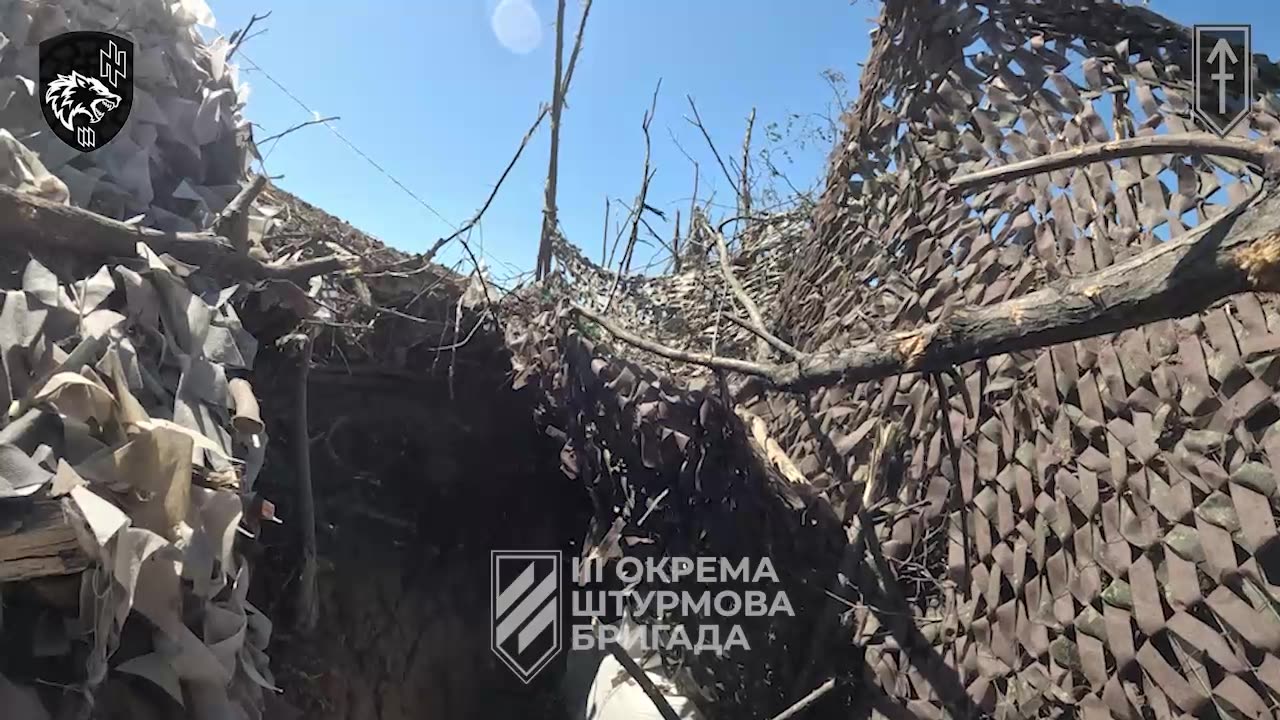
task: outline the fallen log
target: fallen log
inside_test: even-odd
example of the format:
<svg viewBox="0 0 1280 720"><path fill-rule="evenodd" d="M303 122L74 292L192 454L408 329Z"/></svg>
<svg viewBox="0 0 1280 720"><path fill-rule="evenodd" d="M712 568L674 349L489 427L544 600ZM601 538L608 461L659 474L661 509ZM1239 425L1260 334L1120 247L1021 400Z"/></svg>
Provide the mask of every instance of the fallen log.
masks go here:
<svg viewBox="0 0 1280 720"><path fill-rule="evenodd" d="M33 251L50 249L67 250L92 256L135 257L137 242L144 242L158 253L167 253L184 262L197 265L209 272L223 272L243 280L299 280L351 268L354 260L331 256L284 264L264 263L236 249L227 238L207 232L178 233L131 225L76 207L59 204L0 186L0 232L4 244L22 246Z"/></svg>

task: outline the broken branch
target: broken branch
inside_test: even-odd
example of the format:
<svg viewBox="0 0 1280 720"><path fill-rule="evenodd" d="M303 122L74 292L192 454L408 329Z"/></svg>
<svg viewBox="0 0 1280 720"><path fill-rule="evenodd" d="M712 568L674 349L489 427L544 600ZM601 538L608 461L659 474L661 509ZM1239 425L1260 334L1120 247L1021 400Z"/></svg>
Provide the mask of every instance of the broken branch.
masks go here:
<svg viewBox="0 0 1280 720"><path fill-rule="evenodd" d="M215 229L229 219L239 215L245 215L253 202L266 186L268 180L265 175L256 175L249 184L240 190L237 194L218 214L213 225Z"/></svg>
<svg viewBox="0 0 1280 720"><path fill-rule="evenodd" d="M756 357L760 360L766 359L768 355L768 346L774 343L766 338L771 336L764 321L761 311L732 271L727 245L722 234L711 229L705 218L700 218L704 232L712 236L716 244L720 267L726 283L746 312L751 322L750 330L758 336ZM798 353L792 348L782 352L793 358L798 357Z"/></svg>
<svg viewBox="0 0 1280 720"><path fill-rule="evenodd" d="M835 679L833 678L828 680L804 697L799 700L781 713L775 716L772 720L788 720L794 717L807 707L832 690L835 686Z"/></svg>
<svg viewBox="0 0 1280 720"><path fill-rule="evenodd" d="M651 145L649 128L656 109L656 101L662 82L660 77L651 98L651 106L642 118L642 129L645 141L645 151L642 176L642 183L630 216L631 222L631 232L620 265L604 307L607 313L623 275L629 271L635 245L638 240L638 232L642 214L644 211L648 188L653 175L650 171L650 157Z"/></svg>
<svg viewBox="0 0 1280 720"><path fill-rule="evenodd" d="M581 49L584 31L591 7L591 1L587 0L576 36L567 71L562 74L565 1L559 0L557 10L554 80L551 110L551 139L549 163L544 202L543 222L535 274L536 279L542 279L551 270L552 237L558 228L556 202L558 179L558 158L561 116L572 75Z"/></svg>
<svg viewBox="0 0 1280 720"><path fill-rule="evenodd" d="M612 335L629 344L665 358L713 368L757 376L768 379L775 373L775 366L731 358L723 358L707 354L680 350L671 348L628 331L609 320L600 314L576 303L571 303L569 307L573 311L600 325Z"/></svg>
<svg viewBox="0 0 1280 720"><path fill-rule="evenodd" d="M265 175L256 175L251 182L239 191L236 195L216 216L212 225L213 231L227 238L238 252L248 253L250 249L249 236L249 222L248 211L253 202L266 186L268 180Z"/></svg>
<svg viewBox="0 0 1280 720"><path fill-rule="evenodd" d="M584 3L583 14L576 35L574 45L564 77L563 84L563 89L561 93L563 102L569 88L580 52L582 48L584 31L586 24L592 5L592 0L588 0Z"/></svg>
<svg viewBox="0 0 1280 720"><path fill-rule="evenodd" d="M751 211L749 171L750 161L750 146L753 127L757 109L753 107L747 121L746 131L744 137L742 149L741 180L739 195L739 217L749 216Z"/></svg>
<svg viewBox="0 0 1280 720"><path fill-rule="evenodd" d="M551 109L551 134L548 172L545 184L543 218L535 274L536 279L542 279L550 271L551 249L551 236L555 232L557 223L557 212L556 201L558 178L558 155L564 87L562 82L565 0L558 0L557 7L556 33L553 90Z"/></svg>
<svg viewBox="0 0 1280 720"><path fill-rule="evenodd" d="M609 248L608 243L609 220L611 203L609 198L606 194L605 199L604 230L602 241L602 250L601 261L607 265L607 257Z"/></svg>
<svg viewBox="0 0 1280 720"><path fill-rule="evenodd" d="M206 232L178 233L131 225L80 208L56 203L0 186L0 231L4 232L6 241L37 251L52 249L68 250L94 256L136 257L138 242L144 242L157 253L167 253L182 261L211 269L220 269L231 275L248 280L278 279L295 281L352 267L355 261L333 256L286 264L267 264L237 250L227 238Z"/></svg>
<svg viewBox="0 0 1280 720"><path fill-rule="evenodd" d="M693 99L687 95L686 97L694 115L694 119L690 120L686 119L697 127L701 132L723 172L731 187L735 187L736 183L735 179L726 166L701 119Z"/></svg>
<svg viewBox="0 0 1280 720"><path fill-rule="evenodd" d="M544 105L533 123L522 139L515 154L511 159L483 204L471 218L453 233L436 241L426 252L422 257L422 262L429 262L444 245L470 231L479 222L494 200L500 188L518 161L527 145L548 112L548 108Z"/></svg>
<svg viewBox="0 0 1280 720"><path fill-rule="evenodd" d="M681 224L681 217L680 210L677 208L675 218L674 229L671 247L672 257L672 268L675 273L679 273L681 268L680 256Z"/></svg>
<svg viewBox="0 0 1280 720"><path fill-rule="evenodd" d="M273 11L269 11L261 16L253 14L244 29L237 33L233 33L230 39L232 45L226 54L225 61L229 62L235 53L244 43L248 38L250 31L256 22L269 18Z"/></svg>
<svg viewBox="0 0 1280 720"><path fill-rule="evenodd" d="M1280 291L1280 189L1269 183L1253 197L1182 238L1170 240L1100 271L1054 283L1042 289L999 304L959 309L945 320L871 339L852 347L830 352L805 354L785 366L676 350L631 333L574 304L573 310L595 321L620 340L665 358L761 377L779 389L798 392L829 384L862 382L909 372L938 372L963 362L1088 338L1200 312L1221 299L1248 291Z"/></svg>
<svg viewBox="0 0 1280 720"><path fill-rule="evenodd" d="M1219 155L1252 163L1258 166L1269 176L1280 170L1280 150L1269 148L1255 142L1232 138L1220 138L1203 132L1132 138L1085 146L1028 160L955 177L948 184L955 189L967 189L1024 178L1033 175L1093 163L1133 157L1166 154L1193 155Z"/></svg>
<svg viewBox="0 0 1280 720"><path fill-rule="evenodd" d="M763 328L757 326L753 323L730 312L724 316L735 324L751 332L769 344L785 356L793 359L801 357L802 353L797 349Z"/></svg>

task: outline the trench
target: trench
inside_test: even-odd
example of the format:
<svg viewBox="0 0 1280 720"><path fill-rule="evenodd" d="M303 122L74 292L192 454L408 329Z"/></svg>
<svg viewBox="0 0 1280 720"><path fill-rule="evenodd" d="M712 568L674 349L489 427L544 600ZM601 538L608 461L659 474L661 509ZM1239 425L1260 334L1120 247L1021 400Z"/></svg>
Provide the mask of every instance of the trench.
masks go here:
<svg viewBox="0 0 1280 720"><path fill-rule="evenodd" d="M290 445L290 426L296 413L296 361L268 347L260 356L255 376L271 441L259 489L277 504L283 525L265 523L257 543L253 602L277 621L269 653L282 695L268 698L267 717L366 720L508 717L565 718L573 714L560 689L565 653L525 685L490 651L490 551L497 549L557 549L576 555L587 530L591 508L584 489L560 471L560 444L538 430L534 390L512 390L503 347L423 360L421 375L317 366L310 374L308 420L316 513L320 615L314 633L294 631L301 537L289 511L295 505L297 448Z"/></svg>

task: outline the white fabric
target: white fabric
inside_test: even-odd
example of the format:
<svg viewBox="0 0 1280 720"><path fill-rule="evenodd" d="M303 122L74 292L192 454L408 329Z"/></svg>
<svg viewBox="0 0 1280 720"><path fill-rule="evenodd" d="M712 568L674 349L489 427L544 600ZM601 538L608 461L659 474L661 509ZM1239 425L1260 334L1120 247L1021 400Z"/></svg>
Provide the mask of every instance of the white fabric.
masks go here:
<svg viewBox="0 0 1280 720"><path fill-rule="evenodd" d="M606 652L600 661L586 699L585 720L663 720L663 716L639 684L611 653ZM637 626L628 616L621 622L619 636L620 644L664 696L671 707L682 720L703 720L702 715L692 700L682 694L671 677L667 675L657 654L651 652L646 655L640 645L640 633L636 632Z"/></svg>

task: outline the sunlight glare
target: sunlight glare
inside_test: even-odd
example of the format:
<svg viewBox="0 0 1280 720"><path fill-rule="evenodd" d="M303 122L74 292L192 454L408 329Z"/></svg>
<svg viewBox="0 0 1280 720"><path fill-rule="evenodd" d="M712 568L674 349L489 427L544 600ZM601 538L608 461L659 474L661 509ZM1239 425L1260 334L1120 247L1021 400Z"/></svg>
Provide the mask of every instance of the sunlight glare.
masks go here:
<svg viewBox="0 0 1280 720"><path fill-rule="evenodd" d="M529 0L501 0L493 12L491 19L491 24L496 37L503 47L516 54L526 54L537 48L542 38L541 22L537 12Z"/></svg>

